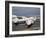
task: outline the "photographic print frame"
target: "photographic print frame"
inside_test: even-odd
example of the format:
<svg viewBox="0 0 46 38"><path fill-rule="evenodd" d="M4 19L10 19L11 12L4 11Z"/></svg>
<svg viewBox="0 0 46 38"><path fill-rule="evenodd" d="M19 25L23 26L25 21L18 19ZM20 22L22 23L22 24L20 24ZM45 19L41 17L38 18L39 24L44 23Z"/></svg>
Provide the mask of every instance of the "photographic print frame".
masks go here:
<svg viewBox="0 0 46 38"><path fill-rule="evenodd" d="M46 17L44 15L45 15L45 12L44 11L45 11L45 6L44 3L35 3L35 2L18 2L18 1L5 1L5 37L15 37L15 36L33 36L33 35L44 35L45 32L44 31L46 30L44 29L45 27L44 27L44 23L45 23L44 18ZM43 20L42 20L43 22L41 23L42 24L42 32L41 33L39 32L39 33L25 33L28 32L26 31L26 32L25 31L22 32L22 33L21 32L14 32L13 34L9 34L13 32L10 32L10 27L12 27L10 26L10 22L9 21L12 19L9 19L10 17L9 17L11 13L10 13L12 11L10 10L11 8L10 8L10 4L11 4L11 7L13 6L21 6L21 7L24 6L25 7L27 6L27 7L30 7L30 4L32 7L38 7L38 6L41 7L42 6L42 8L41 9L44 10L41 12L41 15L43 15L42 18ZM23 32L25 32L24 34ZM37 5L35 6L35 5ZM18 5L17 5L18 4ZM10 8L10 9L9 8ZM43 24L42 24L43 23ZM15 33L15 34L14 34ZM17 34L18 33L18 34Z"/></svg>

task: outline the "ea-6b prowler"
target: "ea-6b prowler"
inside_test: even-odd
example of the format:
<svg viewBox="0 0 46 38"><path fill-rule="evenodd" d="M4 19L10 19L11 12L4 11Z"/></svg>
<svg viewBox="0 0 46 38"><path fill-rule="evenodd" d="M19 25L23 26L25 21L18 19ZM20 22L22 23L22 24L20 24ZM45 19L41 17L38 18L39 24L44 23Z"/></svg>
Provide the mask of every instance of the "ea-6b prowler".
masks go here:
<svg viewBox="0 0 46 38"><path fill-rule="evenodd" d="M35 23L36 19L37 19L36 16L32 17L31 17L19 16L13 15L12 18L12 22L17 25L18 24L21 22L22 23L23 22L28 26L34 23Z"/></svg>

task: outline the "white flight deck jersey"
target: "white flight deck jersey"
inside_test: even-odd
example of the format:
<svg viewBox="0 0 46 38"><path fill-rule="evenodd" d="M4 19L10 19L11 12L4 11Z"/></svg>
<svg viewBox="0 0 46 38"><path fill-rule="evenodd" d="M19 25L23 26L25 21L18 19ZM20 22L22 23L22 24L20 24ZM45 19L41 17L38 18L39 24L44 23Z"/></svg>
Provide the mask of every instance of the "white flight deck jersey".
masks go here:
<svg viewBox="0 0 46 38"><path fill-rule="evenodd" d="M32 22L32 20L27 20L26 23L28 25L30 25Z"/></svg>

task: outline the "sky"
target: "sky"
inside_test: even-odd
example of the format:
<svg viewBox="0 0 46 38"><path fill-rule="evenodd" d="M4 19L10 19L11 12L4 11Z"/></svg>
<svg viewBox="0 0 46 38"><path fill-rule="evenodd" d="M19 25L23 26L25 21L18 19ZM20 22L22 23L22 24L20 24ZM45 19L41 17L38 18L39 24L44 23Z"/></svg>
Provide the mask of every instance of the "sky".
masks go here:
<svg viewBox="0 0 46 38"><path fill-rule="evenodd" d="M30 7L12 7L12 15L23 16L40 16L40 8Z"/></svg>

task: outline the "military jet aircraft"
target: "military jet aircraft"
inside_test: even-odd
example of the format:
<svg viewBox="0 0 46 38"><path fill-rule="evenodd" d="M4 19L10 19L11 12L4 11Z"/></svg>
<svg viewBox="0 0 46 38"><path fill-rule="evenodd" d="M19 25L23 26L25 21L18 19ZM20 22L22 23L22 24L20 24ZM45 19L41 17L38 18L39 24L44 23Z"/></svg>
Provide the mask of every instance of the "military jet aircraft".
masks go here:
<svg viewBox="0 0 46 38"><path fill-rule="evenodd" d="M33 17L32 17L20 16L13 15L12 18L12 22L16 24L17 25L20 23L24 22L27 26L31 26L31 24L34 24L37 18L35 17L37 16Z"/></svg>

